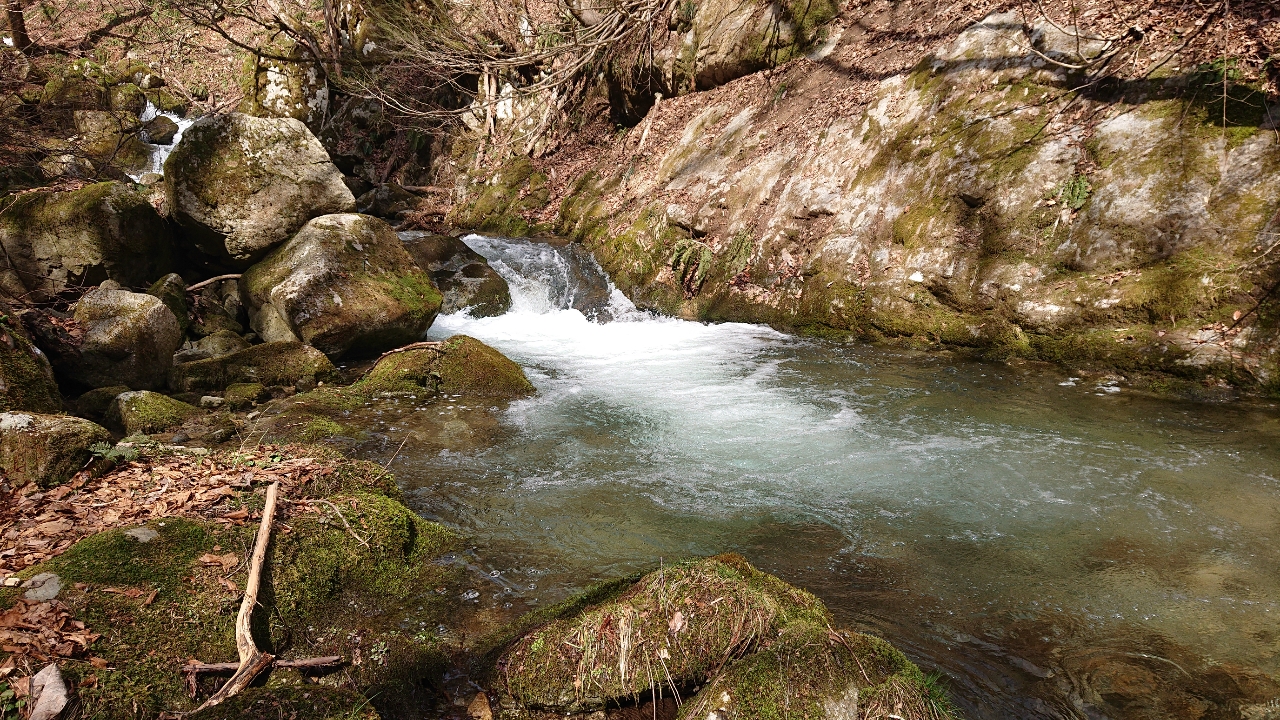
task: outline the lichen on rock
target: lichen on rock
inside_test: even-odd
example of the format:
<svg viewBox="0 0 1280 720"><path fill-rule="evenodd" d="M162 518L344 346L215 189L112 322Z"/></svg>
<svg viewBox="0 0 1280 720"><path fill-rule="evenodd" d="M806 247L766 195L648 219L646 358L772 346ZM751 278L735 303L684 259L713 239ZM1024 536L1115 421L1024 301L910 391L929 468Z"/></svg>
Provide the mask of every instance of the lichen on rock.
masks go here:
<svg viewBox="0 0 1280 720"><path fill-rule="evenodd" d="M182 343L182 333L174 313L159 299L151 295L124 290L109 281L85 294L76 304L75 319L85 330L79 349L79 357L67 362L64 369L66 380L77 385L91 388L125 384L135 389L154 389L164 385L175 352Z"/></svg>
<svg viewBox="0 0 1280 720"><path fill-rule="evenodd" d="M209 260L245 268L298 231L312 217L354 210L355 200L321 144L301 122L292 118L259 118L238 114L204 116L185 131L183 138L166 161L164 177L174 218L190 235Z"/></svg>

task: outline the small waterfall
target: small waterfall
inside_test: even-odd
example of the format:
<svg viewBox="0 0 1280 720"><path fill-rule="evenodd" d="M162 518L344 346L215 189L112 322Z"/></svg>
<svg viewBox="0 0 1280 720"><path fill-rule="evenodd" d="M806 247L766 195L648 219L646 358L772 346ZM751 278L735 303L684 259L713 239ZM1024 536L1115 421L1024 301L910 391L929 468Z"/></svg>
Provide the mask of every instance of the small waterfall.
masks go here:
<svg viewBox="0 0 1280 720"><path fill-rule="evenodd" d="M181 140L184 133L194 122L194 118L183 118L173 113L160 111L148 98L146 106L138 119L144 124L158 117L167 117L177 125L177 130L170 144L156 144L148 142L144 131L140 135L144 145L150 150L150 160L148 166L136 174L128 174L135 182L140 180L145 174L156 174L163 175L164 162Z"/></svg>

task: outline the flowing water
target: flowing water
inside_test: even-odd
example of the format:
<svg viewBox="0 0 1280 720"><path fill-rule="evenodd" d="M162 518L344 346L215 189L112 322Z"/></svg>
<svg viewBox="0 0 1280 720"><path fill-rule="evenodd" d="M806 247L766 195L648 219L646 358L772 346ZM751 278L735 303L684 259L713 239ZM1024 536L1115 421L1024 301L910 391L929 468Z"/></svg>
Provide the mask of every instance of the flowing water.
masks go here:
<svg viewBox="0 0 1280 720"><path fill-rule="evenodd" d="M485 443L426 449L408 441L393 462L419 510L473 537L486 574L502 581L477 588L520 608L557 600L591 582L677 558L732 550L824 599L842 624L883 634L928 669L943 672L961 709L970 717L1280 717L1274 675L1280 668L1280 414L1271 404L1204 405L1147 397L1114 382L1084 381L1053 369L967 362L941 355L802 339L756 325L696 323L639 313L591 261L572 246L471 236L465 239L510 282L514 306L505 316L477 319L461 313L436 319L432 337L466 333L493 345L524 366L539 393L499 412L499 429ZM394 421L385 444L368 455L385 461L400 442Z"/></svg>
<svg viewBox="0 0 1280 720"><path fill-rule="evenodd" d="M146 105L138 120L144 124L158 117L167 117L177 125L177 130L170 143L166 144L150 143L143 139L143 144L149 151L148 165L136 174L130 174L131 179L138 181L145 175L150 173L163 175L164 169L164 162L181 140L185 131L195 122L195 118L184 118L174 113L161 111L148 99Z"/></svg>

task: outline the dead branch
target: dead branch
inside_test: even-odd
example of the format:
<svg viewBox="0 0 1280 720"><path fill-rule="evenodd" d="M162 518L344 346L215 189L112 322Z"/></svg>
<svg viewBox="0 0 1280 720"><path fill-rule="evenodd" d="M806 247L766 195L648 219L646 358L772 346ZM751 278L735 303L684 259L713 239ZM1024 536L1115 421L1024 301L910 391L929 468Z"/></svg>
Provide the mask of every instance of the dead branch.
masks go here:
<svg viewBox="0 0 1280 720"><path fill-rule="evenodd" d="M219 281L233 279L238 279L242 277L242 274L237 273L233 274L226 274L217 276L197 283L186 288L186 292L192 292Z"/></svg>
<svg viewBox="0 0 1280 720"><path fill-rule="evenodd" d="M272 665L275 656L259 651L252 637L251 628L252 613L257 602L262 570L268 548L279 488L279 481L267 487L266 502L256 540L245 590L236 622L236 642L240 661L236 672L221 689L202 704L196 712L217 705L245 689L259 673Z"/></svg>
<svg viewBox="0 0 1280 720"><path fill-rule="evenodd" d="M205 663L193 662L181 667L182 672L187 675L187 685L191 697L195 699L197 692L197 682L199 674L218 674L238 671L239 663L232 662L218 663ZM282 669L294 669L304 671L311 671L335 668L342 665L343 661L342 656L324 656L293 660L275 660L271 667Z"/></svg>

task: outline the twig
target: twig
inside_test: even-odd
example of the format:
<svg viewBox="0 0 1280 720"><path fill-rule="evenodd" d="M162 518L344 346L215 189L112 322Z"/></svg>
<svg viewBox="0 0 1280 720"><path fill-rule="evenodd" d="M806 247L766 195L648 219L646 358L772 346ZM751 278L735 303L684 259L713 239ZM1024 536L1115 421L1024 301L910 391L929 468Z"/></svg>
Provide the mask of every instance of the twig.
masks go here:
<svg viewBox="0 0 1280 720"><path fill-rule="evenodd" d="M202 673L215 674L235 671L239 669L239 663L230 662L222 663L201 663L195 662L183 666L180 670L187 675L187 683L190 694L194 698L197 692L197 676ZM293 660L275 660L271 667L285 669L310 670L324 669L340 666L343 662L342 656L324 656Z"/></svg>
<svg viewBox="0 0 1280 720"><path fill-rule="evenodd" d="M427 349L442 350L444 345L443 341L420 341L395 349L386 352L379 356L378 361L390 355L406 352L418 349Z"/></svg>
<svg viewBox="0 0 1280 720"><path fill-rule="evenodd" d="M348 532L359 542L367 548L370 547L367 541L358 536L352 528L338 507L327 499L320 499L318 500L310 500L305 502L312 503L322 503L328 505L337 515L341 520Z"/></svg>
<svg viewBox="0 0 1280 720"><path fill-rule="evenodd" d="M235 274L226 274L217 276L200 282L186 288L186 292L191 292L202 288L213 283L224 280L241 278L242 274L237 273Z"/></svg>
<svg viewBox="0 0 1280 720"><path fill-rule="evenodd" d="M236 619L236 641L240 662L235 673L220 690L203 703L196 712L219 704L245 689L261 671L272 665L275 656L260 651L254 642L251 632L252 613L257 602L262 570L268 548L279 488L279 482L274 482L267 489L266 502L256 540L248 578L241 606Z"/></svg>

